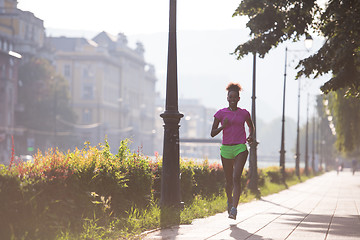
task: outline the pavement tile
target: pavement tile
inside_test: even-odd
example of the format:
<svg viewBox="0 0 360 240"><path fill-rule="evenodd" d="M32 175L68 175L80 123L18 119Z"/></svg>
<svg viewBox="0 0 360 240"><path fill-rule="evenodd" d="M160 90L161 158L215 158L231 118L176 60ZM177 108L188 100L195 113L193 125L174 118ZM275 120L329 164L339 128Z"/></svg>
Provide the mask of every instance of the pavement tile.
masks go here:
<svg viewBox="0 0 360 240"><path fill-rule="evenodd" d="M356 173L354 176L348 171L344 171L337 175L336 172L329 172L292 187L279 193L275 194L247 203L238 205L238 216L237 220L232 220L227 218L227 213L221 213L207 218L194 220L191 225L181 225L177 227L155 231L143 236L143 239L164 239L177 240L190 239L194 240L199 239L223 239L280 240L284 239L295 240L317 240L321 239L328 240L360 240L360 217L359 213L360 205L360 174Z"/></svg>

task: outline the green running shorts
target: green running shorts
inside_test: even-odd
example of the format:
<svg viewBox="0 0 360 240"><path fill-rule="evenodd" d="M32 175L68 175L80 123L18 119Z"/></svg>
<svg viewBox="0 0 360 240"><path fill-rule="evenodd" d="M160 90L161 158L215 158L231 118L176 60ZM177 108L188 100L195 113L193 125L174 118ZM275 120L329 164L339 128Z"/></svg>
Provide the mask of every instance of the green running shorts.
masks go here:
<svg viewBox="0 0 360 240"><path fill-rule="evenodd" d="M220 147L221 155L224 158L229 159L233 159L239 154L242 152L247 151L247 147L246 144L239 144L235 145L223 145Z"/></svg>

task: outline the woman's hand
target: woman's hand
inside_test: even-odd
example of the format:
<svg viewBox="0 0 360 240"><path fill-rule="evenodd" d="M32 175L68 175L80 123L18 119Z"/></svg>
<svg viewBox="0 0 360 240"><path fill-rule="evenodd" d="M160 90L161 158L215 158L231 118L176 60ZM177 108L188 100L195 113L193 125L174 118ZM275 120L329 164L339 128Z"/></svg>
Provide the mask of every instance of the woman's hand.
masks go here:
<svg viewBox="0 0 360 240"><path fill-rule="evenodd" d="M253 138L251 134L247 139L247 142L250 144L254 143L253 142Z"/></svg>
<svg viewBox="0 0 360 240"><path fill-rule="evenodd" d="M226 117L219 128L220 120L214 117L214 121L212 126L211 135L210 133L211 137L217 136L216 135L218 134L228 125L229 121Z"/></svg>
<svg viewBox="0 0 360 240"><path fill-rule="evenodd" d="M253 134L254 136L255 129L254 125L250 117L247 120L246 118L246 122L249 128L249 135L247 139L247 141L249 144L253 144L254 143L254 139ZM256 141L255 143L257 144Z"/></svg>

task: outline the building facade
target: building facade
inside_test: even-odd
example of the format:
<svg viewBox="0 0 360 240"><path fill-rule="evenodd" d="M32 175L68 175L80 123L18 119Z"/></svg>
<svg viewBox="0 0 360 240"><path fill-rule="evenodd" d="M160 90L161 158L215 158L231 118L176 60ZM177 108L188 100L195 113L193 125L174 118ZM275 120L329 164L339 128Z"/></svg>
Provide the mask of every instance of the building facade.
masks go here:
<svg viewBox="0 0 360 240"><path fill-rule="evenodd" d="M16 134L21 134L21 131L16 131L15 124L15 111L18 106L17 103L17 91L18 79L17 75L19 62L21 57L21 55L13 51L13 43L10 36L6 32L7 29L0 26L0 96L0 163L6 163L10 161L12 148L12 137Z"/></svg>
<svg viewBox="0 0 360 240"><path fill-rule="evenodd" d="M92 144L103 142L106 137L111 147L115 152L119 146L121 140L130 139L132 149L141 151L147 154L153 154L154 131L155 91L156 80L154 67L146 63L144 59L144 49L141 43L137 43L136 49L129 48L125 34L120 33L116 37L105 32L101 32L91 40L83 38L49 37L49 44L53 49L55 56L54 60L58 73L62 74L68 81L71 94L72 106L79 118L74 126L76 136L82 141L88 141Z"/></svg>
<svg viewBox="0 0 360 240"><path fill-rule="evenodd" d="M47 58L56 67L57 71L67 79L71 95L71 105L77 116L77 122L69 123L60 118L56 120L73 126L75 130L72 134L82 142L89 141L93 145L103 142L106 136L114 153L116 152L121 140L129 137L132 150L139 150L146 154L154 155L155 119L155 89L156 79L154 67L146 62L144 58L144 48L141 43L137 43L135 48L128 47L127 36L121 33L115 37L105 32L100 33L92 39L59 37L58 38L46 37L43 21L30 12L17 9L17 0L0 0L0 44L1 48L0 65L1 76L0 91L0 125L0 150L6 150L2 159L8 163L11 152L11 143L9 137L14 135L15 145L20 142L15 140L17 138L23 142L36 142L36 139L25 139L27 129L17 125L14 112L24 109L16 103L18 89L21 85L22 80L17 77L17 65L24 62L33 57ZM8 129L17 129L17 133L12 132ZM18 57L22 56L20 63ZM8 54L11 49L13 54Z"/></svg>
<svg viewBox="0 0 360 240"><path fill-rule="evenodd" d="M34 56L38 56L43 53L45 54L44 48L45 38L46 38L44 24L42 20L34 16L34 14L28 11L23 11L17 8L17 0L0 0L0 25L7 28L11 35L12 40L14 44L14 50L22 55L23 59L25 60Z"/></svg>
<svg viewBox="0 0 360 240"><path fill-rule="evenodd" d="M17 139L24 138L25 128L16 124L15 113L24 109L17 103L18 95L18 90L21 85L21 79L18 79L18 68L21 63L34 56L39 56L45 53L44 48L45 30L43 25L43 21L36 17L30 12L26 11L22 11L17 8L17 0L0 0L0 162L6 163L10 162L12 149L12 138L15 138L15 150L17 145Z"/></svg>

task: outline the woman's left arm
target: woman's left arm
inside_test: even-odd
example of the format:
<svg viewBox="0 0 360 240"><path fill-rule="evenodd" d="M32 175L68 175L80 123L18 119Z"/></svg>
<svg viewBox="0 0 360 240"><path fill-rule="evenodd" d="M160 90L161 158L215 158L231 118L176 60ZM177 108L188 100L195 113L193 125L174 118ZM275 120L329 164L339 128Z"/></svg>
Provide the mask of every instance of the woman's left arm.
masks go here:
<svg viewBox="0 0 360 240"><path fill-rule="evenodd" d="M250 116L246 119L246 122L249 128L249 135L247 139L248 142L251 143L253 142L254 138L255 128L252 120Z"/></svg>

